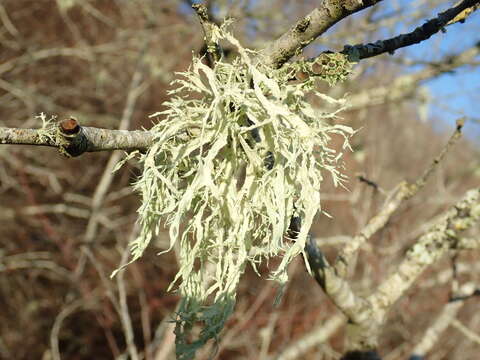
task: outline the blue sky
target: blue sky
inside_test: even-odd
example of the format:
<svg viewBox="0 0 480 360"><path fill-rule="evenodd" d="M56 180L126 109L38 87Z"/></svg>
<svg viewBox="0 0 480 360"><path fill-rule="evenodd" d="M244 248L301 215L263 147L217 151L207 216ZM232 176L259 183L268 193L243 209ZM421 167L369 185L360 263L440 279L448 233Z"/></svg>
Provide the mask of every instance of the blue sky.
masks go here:
<svg viewBox="0 0 480 360"><path fill-rule="evenodd" d="M425 83L432 97L432 101L429 107L429 114L431 118L441 122L434 125L444 128L446 124L450 130L457 118L465 115L468 119L464 131L465 136L480 145L480 66L475 67L465 66L457 69L453 74L446 74ZM447 32L437 34L428 40L409 48L406 53L411 57L417 59L440 59L447 54L454 54L471 47L476 43L480 43L480 15L478 12L468 18L465 24L457 24L447 27ZM477 59L480 64L480 55Z"/></svg>
<svg viewBox="0 0 480 360"><path fill-rule="evenodd" d="M480 66L474 67L465 66L458 69L452 73L446 74L424 83L431 97L431 101L428 107L428 117L433 122L433 126L440 131L451 131L455 124L455 120L462 116L467 116L467 121L464 131L464 135L480 146ZM480 42L480 11L476 11L464 24L459 23L446 27L447 32L433 35L430 39L409 47L396 53L392 56L406 56L412 59L428 61L442 60L446 54L457 54ZM392 36L412 31L415 27L422 25L427 19L425 18L414 24L399 24L389 36ZM430 17L435 17L437 13L445 10L457 1L439 1L437 11L432 11ZM399 0L400 5L413 8L416 1L410 0ZM381 4L387 12L391 9L391 3L386 2ZM476 58L480 64L480 56Z"/></svg>

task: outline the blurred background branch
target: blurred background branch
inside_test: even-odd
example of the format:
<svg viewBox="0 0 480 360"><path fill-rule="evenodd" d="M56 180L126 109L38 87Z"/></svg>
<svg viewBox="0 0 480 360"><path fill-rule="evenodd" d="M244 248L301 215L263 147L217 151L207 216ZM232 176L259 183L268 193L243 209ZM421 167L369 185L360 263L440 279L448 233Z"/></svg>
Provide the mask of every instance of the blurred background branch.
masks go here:
<svg viewBox="0 0 480 360"><path fill-rule="evenodd" d="M107 280L109 273L118 266L133 232L139 200L129 187L139 171L134 160L118 172L110 173L122 153L88 153L68 161L47 148L1 145L0 150L0 348L0 357L20 359L118 358L173 359L173 319L178 301L178 294L165 292L178 267L174 253L156 257L156 253L169 247L168 235L162 233L141 261L132 264L117 283ZM469 189L479 185L479 126L469 119L478 117L479 16L473 5L451 21L465 23L446 27L447 33L395 52L394 56L383 56L361 61L346 81L330 88L319 80L318 86L335 99L346 95L351 107L334 121L357 129L352 145L355 152L344 154L345 172L349 176L348 191L334 187L327 179L322 183L323 209L334 218L320 216L311 231L326 260L335 265L336 254L366 228L391 198L355 176L360 173L383 189L395 189L400 182L413 183L441 150L456 126L452 120L466 115L465 136L436 167L423 190L407 201L402 201L381 225L356 247L348 278L351 292L364 298L404 261L406 252ZM41 1L3 0L0 5L0 126L20 129L39 128L38 113L78 118L83 128L112 129L127 135L151 126L150 114L161 111L176 71L185 71L193 55L206 53L202 30L190 1L54 0ZM430 0L387 2L364 2L366 8L353 7L334 14L313 33L312 11L326 16L324 5L312 0L231 1L213 0L204 2L211 20L219 25L226 16L235 19L231 29L243 45L265 52L277 66L291 56L313 58L327 50L342 51L344 44L365 44L405 33L452 6L452 2ZM221 359L293 359L340 358L344 345L346 319L304 269L303 259L297 259L290 271L291 281L280 305L273 310L274 285L258 277L254 269L246 269L235 312L224 331L217 357ZM480 320L476 295L457 303L449 301L469 284L478 289L478 225L465 232L445 254L457 253L455 277L447 255L430 266L390 309L378 348L387 360L404 359L418 349L436 359L462 360L477 357ZM441 325L441 335L422 347L444 312L450 314L448 325ZM279 56L285 36L294 40L286 56ZM279 263L259 264L256 270L264 275ZM332 147L342 147L342 139L332 138ZM206 360L211 354L205 350L197 358ZM236 55L224 49L227 62ZM452 293L454 277L459 289ZM144 141L148 131L138 131Z"/></svg>

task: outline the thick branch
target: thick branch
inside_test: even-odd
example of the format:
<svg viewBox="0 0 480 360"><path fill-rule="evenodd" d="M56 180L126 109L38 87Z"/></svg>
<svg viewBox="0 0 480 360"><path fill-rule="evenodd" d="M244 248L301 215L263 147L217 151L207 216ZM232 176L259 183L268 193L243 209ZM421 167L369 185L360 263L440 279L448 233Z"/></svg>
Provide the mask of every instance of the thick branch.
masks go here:
<svg viewBox="0 0 480 360"><path fill-rule="evenodd" d="M443 59L437 62L405 62L405 65L426 65L424 69L395 78L391 84L376 87L362 91L349 97L349 101L350 105L349 110L354 110L386 103L389 102L398 102L409 97L413 96L418 89L418 85L420 82L432 79L446 73L451 72L462 66L469 65L473 66L478 65L476 58L480 53L480 43L476 43L471 47L460 53L447 56Z"/></svg>
<svg viewBox="0 0 480 360"><path fill-rule="evenodd" d="M144 151L153 143L153 134L147 131L137 131L115 130L104 129L92 127L83 127L79 125L77 121L73 119L61 121L56 129L55 127L43 129L25 129L0 127L0 144L15 144L45 146L55 147L60 149L65 154L71 156L78 156L85 152L89 152L119 150L124 150L128 151L137 150Z"/></svg>
<svg viewBox="0 0 480 360"><path fill-rule="evenodd" d="M417 242L407 254L399 269L372 294L366 299L355 294L346 280L336 274L334 268L330 266L321 252L313 241L309 241L306 250L310 267L317 281L328 296L335 304L349 319L348 326L349 338L348 351L375 351L377 347L380 328L384 321L386 313L394 302L403 294L426 268L441 257L450 249L457 249L457 245L461 242L458 233L469 228L480 219L480 188L468 192L465 197L448 211L436 225ZM427 170L416 185L421 186L424 182L424 178L431 172Z"/></svg>
<svg viewBox="0 0 480 360"><path fill-rule="evenodd" d="M400 265L397 271L392 275L371 295L367 298L360 297L353 292L348 282L336 274L334 268L330 266L321 252L313 241L309 242L306 248L309 264L317 281L328 296L335 304L349 319L347 330L349 342L348 351L375 351L378 344L379 331L385 319L385 315L391 306L412 284L424 270L451 249L457 249L457 245L460 241L458 233L469 228L480 219L480 188L468 191L464 198L443 215L441 220L435 225L409 250L404 261Z"/></svg>
<svg viewBox="0 0 480 360"><path fill-rule="evenodd" d="M346 17L364 9L372 6L383 0L324 0L319 7L315 9L304 18L299 21L289 30L278 39L273 42L266 48L262 52L263 57L262 61L267 64L275 68L279 68L292 57L304 48L339 21Z"/></svg>
<svg viewBox="0 0 480 360"><path fill-rule="evenodd" d="M450 249L455 249L459 240L458 233L469 228L480 219L480 188L468 191L464 198L444 214L441 220L436 224L424 235L420 238L417 242L407 253L405 258L394 273L378 287L378 288L369 298L376 311L383 312L399 299L401 295L405 292L427 267L439 259Z"/></svg>
<svg viewBox="0 0 480 360"><path fill-rule="evenodd" d="M58 147L53 138L47 137L42 137L40 129L28 129L12 128L0 127L0 144L11 144L30 145L49 146L54 147Z"/></svg>
<svg viewBox="0 0 480 360"><path fill-rule="evenodd" d="M355 294L350 285L345 279L337 275L334 268L329 265L323 254L311 238L306 247L307 256L310 267L315 278L326 294L336 306L341 311L347 316L348 320L349 341L348 350L373 351L378 347L378 334L384 317L379 317L373 310L372 306L366 299Z"/></svg>
<svg viewBox="0 0 480 360"><path fill-rule="evenodd" d="M336 275L333 269L328 263L323 254L312 239L310 239L306 247L306 251L310 267L315 278L325 292L342 312L348 317L350 321L358 322L362 321L358 317L361 311L366 305L362 299L356 296L348 283L344 280Z"/></svg>

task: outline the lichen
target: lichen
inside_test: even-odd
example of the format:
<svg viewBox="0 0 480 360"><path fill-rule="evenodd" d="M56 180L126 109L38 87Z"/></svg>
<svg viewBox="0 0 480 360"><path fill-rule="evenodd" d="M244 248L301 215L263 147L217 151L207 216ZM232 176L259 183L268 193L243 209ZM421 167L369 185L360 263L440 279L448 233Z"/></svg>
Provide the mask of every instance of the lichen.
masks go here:
<svg viewBox="0 0 480 360"><path fill-rule="evenodd" d="M300 33L302 33L306 31L310 24L310 19L311 18L307 17L298 22L295 28L296 31Z"/></svg>
<svg viewBox="0 0 480 360"><path fill-rule="evenodd" d="M176 288L183 297L176 321L177 356L181 359L190 359L204 342L217 337L234 306L238 282L248 263L255 268L260 261L276 256L282 256L281 264L270 274L270 278L284 284L287 279L287 266L297 255L302 254L313 219L320 209L320 187L326 173L330 174L336 185L345 179L338 169L341 155L328 146L332 134L342 135L348 148L348 138L353 132L349 127L329 124L344 106L344 99L336 100L316 91L312 82L291 83L287 74L252 61L258 54L244 48L223 27L219 35L237 49L239 56L231 63L219 61L213 70L195 57L189 70L180 74L175 82L176 88L170 92L172 99L166 103L167 110L151 116L164 118L149 130L155 134L154 144L146 153L138 155L144 171L133 187L141 194L142 204L138 211L141 230L139 237L131 243L132 261L139 258L152 240L167 226L170 233L170 247L161 252L169 251L178 242L180 268L170 288ZM302 221L300 230L294 241L285 236L292 217L300 217ZM334 105L336 110L314 109L306 100L307 93L317 97L320 104ZM201 330L197 338L192 339L191 328L200 324Z"/></svg>
<svg viewBox="0 0 480 360"><path fill-rule="evenodd" d="M312 60L301 60L284 65L280 71L287 75L291 78L298 77L297 74L302 74L302 77L312 80L317 78L326 81L331 86L332 86L339 82L344 81L351 72L354 63L348 55L341 53L326 53L321 54Z"/></svg>

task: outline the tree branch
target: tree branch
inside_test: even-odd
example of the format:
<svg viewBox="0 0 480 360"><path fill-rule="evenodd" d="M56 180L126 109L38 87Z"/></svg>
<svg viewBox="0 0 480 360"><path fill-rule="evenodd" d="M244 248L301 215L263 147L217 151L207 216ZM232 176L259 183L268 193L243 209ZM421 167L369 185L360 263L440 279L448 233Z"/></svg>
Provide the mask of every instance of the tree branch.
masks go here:
<svg viewBox="0 0 480 360"><path fill-rule="evenodd" d="M382 104L390 102L396 102L410 97L414 95L418 89L419 82L426 81L452 71L462 66L469 65L475 66L478 65L475 59L480 53L480 43L476 43L471 47L458 54L450 55L437 62L405 62L405 65L425 65L425 68L416 72L400 76L394 79L392 83L385 85L372 88L353 94L349 98L349 110L355 110L363 108Z"/></svg>
<svg viewBox="0 0 480 360"><path fill-rule="evenodd" d="M463 199L453 206L443 215L441 220L419 239L407 253L405 258L394 273L380 285L376 291L369 298L369 300L377 311L384 312L394 303L399 299L401 295L405 292L427 267L439 259L450 249L455 249L456 245L459 240L458 233L469 228L480 219L480 188L468 191Z"/></svg>
<svg viewBox="0 0 480 360"><path fill-rule="evenodd" d="M323 65L328 63L332 57L343 57L345 61L353 63L363 59L380 55L387 52L391 54L397 49L418 43L427 39L439 31L443 31L445 26L458 22L463 23L459 18L464 19L480 7L480 0L464 0L460 4L441 13L435 18L430 20L410 33L404 34L385 40L379 40L374 43L352 45L345 45L341 52L326 51L313 58L301 61L311 66L301 66L302 70L296 73L292 79L302 81L311 76L322 78L330 68ZM458 55L447 57L446 61L430 64L429 68L412 75L406 75L397 79L394 86L380 87L356 95L350 100L354 108L374 103L378 103L378 100L372 100L371 97L382 101L386 99L395 100L411 93L419 81L450 71L454 68L460 66L468 57L471 62L478 52L478 43L471 48ZM297 64L293 63L291 69L295 69Z"/></svg>
<svg viewBox="0 0 480 360"><path fill-rule="evenodd" d="M205 37L206 49L208 55L210 59L211 64L213 65L220 60L221 56L221 49L218 43L215 38L215 31L218 26L210 19L209 12L209 8L204 5L200 4L193 4L192 7L196 12L198 16L204 32Z"/></svg>
<svg viewBox="0 0 480 360"><path fill-rule="evenodd" d="M361 311L367 304L360 297L356 296L348 283L344 280L336 275L333 269L327 261L325 257L313 240L309 239L306 248L306 252L310 267L315 278L325 292L339 309L352 321L357 322L362 320L357 318Z"/></svg>
<svg viewBox="0 0 480 360"><path fill-rule="evenodd" d="M461 136L461 131L464 124L464 118L457 120L457 126L455 131L445 146L440 153L422 175L415 183L409 184L405 182L400 183L391 193L379 213L371 219L361 232L346 243L339 253L335 261L334 266L337 274L344 278L347 274L348 268L360 247L379 230L384 227L392 215L400 206L404 201L412 197L421 189L425 186L427 180L444 158L450 149Z"/></svg>
<svg viewBox="0 0 480 360"><path fill-rule="evenodd" d="M444 29L445 26L459 15L468 9L472 12L478 8L479 0L464 0L459 4L441 13L435 18L431 19L421 26L411 32L406 34L402 34L392 38L384 40L380 40L374 43L360 44L352 46L346 45L341 53L348 55L357 60L373 57L384 53L388 53L392 54L397 49L419 43L429 38L436 33Z"/></svg>
<svg viewBox="0 0 480 360"><path fill-rule="evenodd" d="M371 305L368 300L354 293L348 281L337 274L335 270L327 261L323 254L313 240L310 238L305 248L309 265L317 282L339 310L348 318L349 343L348 350L375 351L378 345L378 335L384 318L376 316Z"/></svg>
<svg viewBox="0 0 480 360"><path fill-rule="evenodd" d="M303 358L309 350L327 341L345 322L345 317L339 313L328 318L325 323L323 323L312 329L303 336L289 344L286 348L282 350L278 356L274 357L275 360L293 360ZM273 357L268 358L273 360Z"/></svg>
<svg viewBox="0 0 480 360"><path fill-rule="evenodd" d="M477 3L477 4L464 10L460 13L453 19L450 21L449 22L447 25L451 25L457 22L464 23L465 21L472 13L480 8L480 3ZM459 1L457 4L460 3Z"/></svg>
<svg viewBox="0 0 480 360"><path fill-rule="evenodd" d="M456 301L451 301L445 305L441 312L426 331L421 339L412 351L411 359L426 359L426 355L434 346L434 345L440 341L442 335L457 317L458 313L465 304L466 297ZM466 283L461 287L460 292L463 293L472 293L473 283Z"/></svg>
<svg viewBox="0 0 480 360"><path fill-rule="evenodd" d="M52 127L44 129L25 129L0 127L0 144L10 144L31 145L55 147L68 156L78 156L86 152L121 150L129 151L136 150L145 151L152 143L154 138L153 134L147 131L141 131L113 130L91 127L81 127L75 119L71 118L58 123L58 127Z"/></svg>
<svg viewBox="0 0 480 360"><path fill-rule="evenodd" d="M307 16L299 21L289 30L278 39L274 41L262 51L262 62L275 68L279 68L292 57L329 29L332 26L344 18L364 9L372 6L383 0L323 0L321 5L308 14Z"/></svg>

